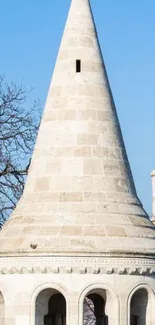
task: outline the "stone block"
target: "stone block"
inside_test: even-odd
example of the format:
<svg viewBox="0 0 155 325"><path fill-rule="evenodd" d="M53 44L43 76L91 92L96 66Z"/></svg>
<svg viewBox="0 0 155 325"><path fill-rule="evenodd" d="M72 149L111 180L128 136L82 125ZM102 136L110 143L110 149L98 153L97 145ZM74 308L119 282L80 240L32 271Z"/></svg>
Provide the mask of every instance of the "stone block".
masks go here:
<svg viewBox="0 0 155 325"><path fill-rule="evenodd" d="M99 227L95 226L84 226L84 236L106 236L105 230L103 226Z"/></svg>
<svg viewBox="0 0 155 325"><path fill-rule="evenodd" d="M77 143L79 145L97 145L98 143L98 135L96 134L80 134L79 136L78 134Z"/></svg>
<svg viewBox="0 0 155 325"><path fill-rule="evenodd" d="M89 158L91 159L84 159L84 174L86 175L101 174L103 175L103 163L101 159L95 159Z"/></svg>
<svg viewBox="0 0 155 325"><path fill-rule="evenodd" d="M86 121L91 120L97 120L96 111L94 110L90 110L86 109L88 110L82 109L84 110L77 110L77 119L80 120L88 120Z"/></svg>
<svg viewBox="0 0 155 325"><path fill-rule="evenodd" d="M59 193L57 192L50 192L48 193L40 193L39 195L38 202L42 202L46 203L51 202L58 202L59 198Z"/></svg>
<svg viewBox="0 0 155 325"><path fill-rule="evenodd" d="M101 202L105 200L106 198L106 197L105 193L101 192L84 192L84 201L88 201L93 202L91 201Z"/></svg>
<svg viewBox="0 0 155 325"><path fill-rule="evenodd" d="M83 228L79 226L63 226L61 229L60 234L64 236L81 236L83 233Z"/></svg>
<svg viewBox="0 0 155 325"><path fill-rule="evenodd" d="M59 198L59 202L79 202L83 201L83 196L82 192L62 192L64 193L60 193Z"/></svg>
<svg viewBox="0 0 155 325"><path fill-rule="evenodd" d="M48 191L50 187L50 183L48 178L46 177L40 177L36 178L36 179L34 187L34 191L37 192Z"/></svg>
<svg viewBox="0 0 155 325"><path fill-rule="evenodd" d="M124 228L120 226L105 226L105 229L107 236L114 237L126 237L127 235Z"/></svg>

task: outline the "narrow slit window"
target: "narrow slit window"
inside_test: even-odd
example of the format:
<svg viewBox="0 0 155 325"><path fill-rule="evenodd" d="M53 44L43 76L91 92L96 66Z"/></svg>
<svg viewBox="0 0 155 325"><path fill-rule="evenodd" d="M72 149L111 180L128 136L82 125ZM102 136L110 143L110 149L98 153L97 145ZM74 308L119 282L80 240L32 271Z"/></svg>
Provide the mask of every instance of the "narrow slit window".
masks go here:
<svg viewBox="0 0 155 325"><path fill-rule="evenodd" d="M81 60L76 60L76 73L80 73L81 71Z"/></svg>

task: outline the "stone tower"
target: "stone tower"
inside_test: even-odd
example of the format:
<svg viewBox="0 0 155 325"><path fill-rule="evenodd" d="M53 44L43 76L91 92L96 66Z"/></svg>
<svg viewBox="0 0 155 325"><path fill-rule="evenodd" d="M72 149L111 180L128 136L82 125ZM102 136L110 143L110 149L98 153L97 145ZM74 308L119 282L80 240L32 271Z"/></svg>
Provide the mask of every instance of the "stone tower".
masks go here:
<svg viewBox="0 0 155 325"><path fill-rule="evenodd" d="M89 0L72 0L70 9L49 91L23 195L10 219L3 228L0 234L0 310L1 324L10 325L76 325L89 324L92 316L96 325L155 325L155 309L155 228L138 199L127 156L111 91L98 40ZM87 308L90 302L93 312Z"/></svg>

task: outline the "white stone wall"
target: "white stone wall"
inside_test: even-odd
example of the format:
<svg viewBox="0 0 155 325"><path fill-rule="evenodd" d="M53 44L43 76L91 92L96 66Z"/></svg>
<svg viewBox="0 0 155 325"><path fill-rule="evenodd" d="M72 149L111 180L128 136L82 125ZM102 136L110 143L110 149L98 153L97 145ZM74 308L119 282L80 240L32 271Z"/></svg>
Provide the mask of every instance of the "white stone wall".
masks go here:
<svg viewBox="0 0 155 325"><path fill-rule="evenodd" d="M83 325L83 301L85 296L92 290L103 289L109 294L109 299L107 312L109 316L109 325L129 325L130 301L133 293L140 288L145 287L149 293L149 298L150 318L146 325L155 325L155 315L154 311L155 305L153 289L155 292L155 281L154 277L149 277L133 275L119 275L113 274L107 275L97 274L92 276L91 274L46 274L1 274L0 279L0 287L4 297L5 303L5 313L6 317L5 321L5 325L36 325L35 312L36 307L35 305L36 299L38 295L42 290L50 288L60 291L66 299L67 305L67 325ZM45 315L47 310L44 305L45 311Z"/></svg>

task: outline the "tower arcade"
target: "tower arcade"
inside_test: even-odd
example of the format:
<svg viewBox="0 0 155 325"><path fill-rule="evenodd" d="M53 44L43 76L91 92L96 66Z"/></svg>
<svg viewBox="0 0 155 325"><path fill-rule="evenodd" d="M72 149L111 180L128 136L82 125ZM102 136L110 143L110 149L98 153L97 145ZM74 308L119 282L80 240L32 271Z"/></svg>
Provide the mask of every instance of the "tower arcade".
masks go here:
<svg viewBox="0 0 155 325"><path fill-rule="evenodd" d="M0 313L1 325L91 325L155 325L155 319L155 228L144 209L137 195L121 131L120 126L99 43L89 0L72 0L44 110L42 119L23 195L11 217L4 227L0 234Z"/></svg>

